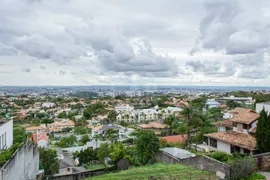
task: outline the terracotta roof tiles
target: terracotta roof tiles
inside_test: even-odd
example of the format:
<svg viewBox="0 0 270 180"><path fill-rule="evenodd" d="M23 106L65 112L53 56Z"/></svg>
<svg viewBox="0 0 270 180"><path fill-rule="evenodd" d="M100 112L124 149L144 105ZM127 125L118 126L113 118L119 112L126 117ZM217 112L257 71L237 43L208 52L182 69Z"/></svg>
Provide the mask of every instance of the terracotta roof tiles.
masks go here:
<svg viewBox="0 0 270 180"><path fill-rule="evenodd" d="M250 150L256 150L256 138L250 135L242 133L237 133L239 132L230 131L232 132L221 132L206 134L204 136L214 139L230 144L240 147Z"/></svg>

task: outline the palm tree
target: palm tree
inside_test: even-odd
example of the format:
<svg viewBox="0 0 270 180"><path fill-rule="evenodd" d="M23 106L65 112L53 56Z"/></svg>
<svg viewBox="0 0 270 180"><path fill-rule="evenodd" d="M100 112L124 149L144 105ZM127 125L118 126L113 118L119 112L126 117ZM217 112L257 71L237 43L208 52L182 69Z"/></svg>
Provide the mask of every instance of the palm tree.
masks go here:
<svg viewBox="0 0 270 180"><path fill-rule="evenodd" d="M101 135L99 134L95 134L94 137L96 144L96 149L97 147L97 141L101 139Z"/></svg>

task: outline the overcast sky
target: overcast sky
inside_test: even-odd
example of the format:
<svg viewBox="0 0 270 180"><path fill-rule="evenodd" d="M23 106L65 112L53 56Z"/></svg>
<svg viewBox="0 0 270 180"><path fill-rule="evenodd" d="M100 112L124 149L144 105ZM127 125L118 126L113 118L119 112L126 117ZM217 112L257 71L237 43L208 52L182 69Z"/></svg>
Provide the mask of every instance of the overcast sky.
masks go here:
<svg viewBox="0 0 270 180"><path fill-rule="evenodd" d="M137 0L4 0L0 0L0 85L237 85L270 85L269 73L270 69L270 0Z"/></svg>

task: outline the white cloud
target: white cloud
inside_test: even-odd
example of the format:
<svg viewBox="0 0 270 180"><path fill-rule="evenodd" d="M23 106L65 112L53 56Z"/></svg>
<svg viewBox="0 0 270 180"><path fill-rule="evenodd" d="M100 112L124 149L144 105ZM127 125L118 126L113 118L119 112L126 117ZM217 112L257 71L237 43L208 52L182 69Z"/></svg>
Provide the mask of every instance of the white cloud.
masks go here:
<svg viewBox="0 0 270 180"><path fill-rule="evenodd" d="M103 1L93 0L86 1L68 0L56 0L52 1L38 0L4 0L0 7L0 78L4 80L3 85L43 85L108 84L160 84L183 85L187 84L208 85L238 83L236 84L251 85L269 83L268 71L269 67L269 43L270 23L268 9L270 3L265 0L256 3L251 0L223 0L219 1L207 0L176 1L172 0L149 0L143 1L107 0Z"/></svg>

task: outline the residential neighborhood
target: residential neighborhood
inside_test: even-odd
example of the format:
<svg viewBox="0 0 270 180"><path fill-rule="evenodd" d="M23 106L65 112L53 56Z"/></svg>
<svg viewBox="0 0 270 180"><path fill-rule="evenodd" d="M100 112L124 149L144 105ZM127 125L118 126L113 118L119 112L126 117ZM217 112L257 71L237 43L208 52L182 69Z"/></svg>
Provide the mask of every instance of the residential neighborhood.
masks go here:
<svg viewBox="0 0 270 180"><path fill-rule="evenodd" d="M126 161L131 165L147 164L146 159L155 156L158 162L185 161L190 157L194 163L194 168L202 168L206 166L215 166L210 172L219 177L228 176L229 171L220 169L223 163L227 163L230 167L235 158L241 155L241 160L246 162L248 157L253 157L254 163L258 163L257 156L267 152L268 146L258 141L257 135L265 133L261 125L263 114L268 119L270 96L268 101L256 103L255 93L253 93L255 98L231 96L225 97L223 93L197 95L191 99L189 94L176 95L164 95L140 97L122 97L122 101L111 98L75 98L71 96L62 97L21 95L17 96L2 96L1 131L0 146L3 153L8 152L15 153L19 158L14 164L21 164L20 155L24 153L22 147L27 143L33 143L33 151L39 153L39 160L37 156L27 157L29 161L33 160L41 165L36 170L24 175L39 177L50 175L55 178L79 173L91 175L92 171L111 167L120 168L119 161ZM138 162L134 160L140 157L130 152L150 152L150 147L155 148L152 155L145 157ZM119 147L123 153L116 160L113 154ZM6 173L2 170L2 178L14 177L14 174ZM6 159L2 164L5 168L11 161ZM49 172L47 168L51 167L50 164L54 164L55 168ZM50 156L55 157L53 161L44 160ZM268 94L260 94L268 98ZM232 159L228 162L223 159Z"/></svg>

